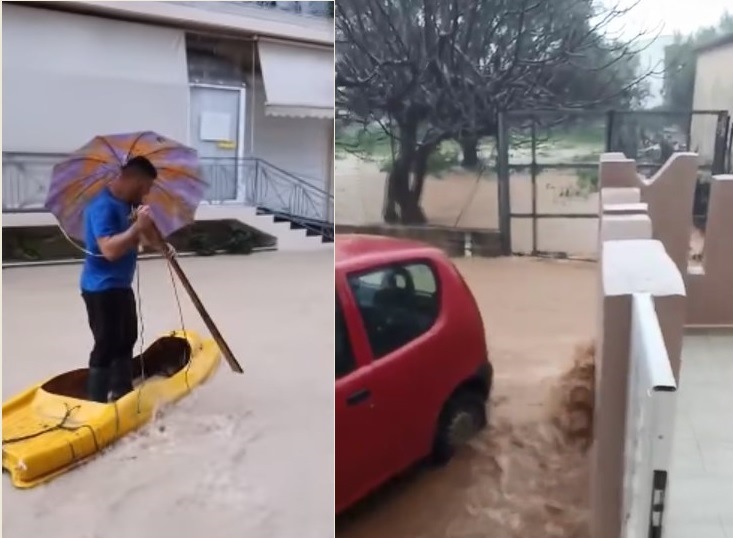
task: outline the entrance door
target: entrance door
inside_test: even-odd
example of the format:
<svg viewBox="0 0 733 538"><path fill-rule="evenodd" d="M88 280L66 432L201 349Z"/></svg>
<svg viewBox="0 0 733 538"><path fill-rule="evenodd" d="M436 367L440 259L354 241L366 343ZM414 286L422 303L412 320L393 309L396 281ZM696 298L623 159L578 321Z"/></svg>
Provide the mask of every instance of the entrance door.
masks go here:
<svg viewBox="0 0 733 538"><path fill-rule="evenodd" d="M191 90L191 100L190 104L191 116L191 144L199 153L203 169L204 177L209 186L204 199L211 202L244 200L244 185L239 181L241 164L239 160L240 152L243 115L240 109L242 102L242 90L238 88L203 85L192 85Z"/></svg>

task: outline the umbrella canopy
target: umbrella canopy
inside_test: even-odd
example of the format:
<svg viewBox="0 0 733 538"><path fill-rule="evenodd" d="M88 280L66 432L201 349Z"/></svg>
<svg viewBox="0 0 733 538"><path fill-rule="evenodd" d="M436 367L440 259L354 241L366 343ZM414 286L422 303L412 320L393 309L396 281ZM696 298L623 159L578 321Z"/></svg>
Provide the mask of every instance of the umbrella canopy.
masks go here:
<svg viewBox="0 0 733 538"><path fill-rule="evenodd" d="M118 177L124 164L133 157L142 156L148 158L157 169L158 175L145 202L150 208L155 222L162 235L166 237L193 221L195 212L203 196L206 183L202 180L197 152L193 149L150 131L135 133L98 136L54 167L45 207L57 218L61 227L70 236L80 240L84 238L83 215L86 206L109 182Z"/></svg>

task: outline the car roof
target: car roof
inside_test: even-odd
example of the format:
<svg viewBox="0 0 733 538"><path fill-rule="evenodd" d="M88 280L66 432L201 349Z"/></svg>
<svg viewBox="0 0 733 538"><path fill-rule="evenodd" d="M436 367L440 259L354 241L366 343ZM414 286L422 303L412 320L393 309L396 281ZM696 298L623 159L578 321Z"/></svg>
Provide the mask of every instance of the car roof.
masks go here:
<svg viewBox="0 0 733 538"><path fill-rule="evenodd" d="M335 244L335 267L340 268L362 268L418 257L431 258L429 259L443 258L444 254L439 249L418 241L374 235L356 234L337 234Z"/></svg>

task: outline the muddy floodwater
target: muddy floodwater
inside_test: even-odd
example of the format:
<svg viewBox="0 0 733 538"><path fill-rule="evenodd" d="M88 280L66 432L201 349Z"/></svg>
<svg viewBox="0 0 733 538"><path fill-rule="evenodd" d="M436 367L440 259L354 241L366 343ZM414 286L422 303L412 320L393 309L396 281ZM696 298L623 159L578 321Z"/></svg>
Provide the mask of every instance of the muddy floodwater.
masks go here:
<svg viewBox="0 0 733 538"><path fill-rule="evenodd" d="M476 229L497 229L499 221L497 179L494 172L487 170L480 173L457 169L444 173L439 177L427 176L421 202L430 225ZM382 222L382 211L386 175L376 164L351 157L336 161L335 195L337 200L335 217L337 224L368 224ZM537 178L537 212L549 214L596 214L598 206L598 195L583 188L576 168L544 170ZM575 256L587 257L596 253L597 218L553 218L539 220L537 230L537 249L548 252L563 251ZM532 187L531 174L526 170L513 172L510 179L512 213L528 214L532 209ZM514 218L512 222L513 252L532 252L532 219Z"/></svg>
<svg viewBox="0 0 733 538"><path fill-rule="evenodd" d="M333 536L333 458L333 251L304 254L273 253L242 256L180 259L183 267L244 370L243 376L232 373L223 361L216 376L182 401L164 411L153 424L119 442L96 459L46 485L26 491L13 489L7 476L3 476L3 537L8 538L51 536L58 538L145 538L172 536L179 538L285 538L321 538ZM85 364L91 344L84 306L78 291L79 265L73 266L3 270L3 393L5 398L39 380ZM181 325L165 263L154 260L139 264L145 342ZM198 314L183 295L185 326L206 333Z"/></svg>
<svg viewBox="0 0 733 538"><path fill-rule="evenodd" d="M491 356L495 370L495 390L490 403L491 427L444 468L412 471L379 491L337 521L337 538L382 538L389 536L408 538L516 538L538 537L587 538L588 457L582 447L561 443L552 421L552 403L563 375L572 365L576 348L592 339L595 319L596 265L587 262L543 261L524 258L482 259L473 258L456 261L481 305Z"/></svg>

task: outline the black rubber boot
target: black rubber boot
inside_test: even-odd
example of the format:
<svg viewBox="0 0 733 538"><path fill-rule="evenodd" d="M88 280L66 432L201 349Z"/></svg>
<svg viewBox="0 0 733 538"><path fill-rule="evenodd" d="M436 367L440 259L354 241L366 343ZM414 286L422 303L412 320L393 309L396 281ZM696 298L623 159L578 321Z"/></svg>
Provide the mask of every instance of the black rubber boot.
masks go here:
<svg viewBox="0 0 733 538"><path fill-rule="evenodd" d="M132 361L128 359L121 359L112 363L110 370L109 397L109 401L115 401L122 397L133 390L132 367Z"/></svg>
<svg viewBox="0 0 733 538"><path fill-rule="evenodd" d="M87 390L89 400L102 403L108 403L109 381L109 373L108 368L90 367L88 371Z"/></svg>

